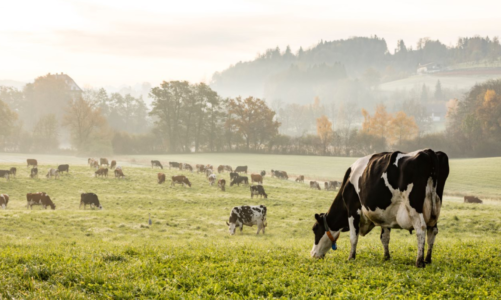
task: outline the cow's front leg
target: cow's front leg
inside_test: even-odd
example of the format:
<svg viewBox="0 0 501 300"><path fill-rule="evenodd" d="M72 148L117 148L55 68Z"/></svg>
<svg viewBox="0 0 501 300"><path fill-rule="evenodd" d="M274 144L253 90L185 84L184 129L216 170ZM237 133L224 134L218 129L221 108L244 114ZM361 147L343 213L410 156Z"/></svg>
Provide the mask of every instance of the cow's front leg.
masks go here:
<svg viewBox="0 0 501 300"><path fill-rule="evenodd" d="M240 227L240 232L244 231L243 230L243 224L241 224Z"/></svg>
<svg viewBox="0 0 501 300"><path fill-rule="evenodd" d="M258 225L257 236L263 227L263 224L261 223L259 223ZM264 233L264 228L263 230L263 235Z"/></svg>
<svg viewBox="0 0 501 300"><path fill-rule="evenodd" d="M427 263L431 263L432 261L432 251L434 243L436 236L438 233L438 228L435 224L435 226L427 229L427 237L428 249L426 258L424 262Z"/></svg>
<svg viewBox="0 0 501 300"><path fill-rule="evenodd" d="M390 228L386 228L382 227L381 232L380 238L384 248L384 260L386 260L390 259L389 247L390 235Z"/></svg>
<svg viewBox="0 0 501 300"><path fill-rule="evenodd" d="M349 259L355 259L356 257L356 248L358 241L359 230L360 224L360 217L361 216L356 213L354 214L348 218L350 231L350 237L351 249L349 257Z"/></svg>

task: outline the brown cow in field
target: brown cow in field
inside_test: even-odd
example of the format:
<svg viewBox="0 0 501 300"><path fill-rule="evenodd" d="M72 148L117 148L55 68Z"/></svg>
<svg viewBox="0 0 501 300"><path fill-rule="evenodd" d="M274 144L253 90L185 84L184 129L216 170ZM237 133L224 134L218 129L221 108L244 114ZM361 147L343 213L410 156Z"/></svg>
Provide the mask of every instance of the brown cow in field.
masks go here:
<svg viewBox="0 0 501 300"><path fill-rule="evenodd" d="M225 191L225 187L226 183L225 179L221 179L219 180L218 181L218 187L220 187L222 191Z"/></svg>
<svg viewBox="0 0 501 300"><path fill-rule="evenodd" d="M251 183L257 182L261 184L263 184L263 178L260 174L256 174L254 173L252 174L251 175Z"/></svg>
<svg viewBox="0 0 501 300"><path fill-rule="evenodd" d="M15 167L11 167L10 170L10 175L16 177L17 172L17 168Z"/></svg>
<svg viewBox="0 0 501 300"><path fill-rule="evenodd" d="M172 179L171 186L174 186L176 184L182 184L183 186L188 185L191 189L191 184L187 177L186 177L183 175L179 175L177 176L172 176L171 179Z"/></svg>
<svg viewBox="0 0 501 300"><path fill-rule="evenodd" d="M477 203L482 204L483 202L482 200L475 196L464 196L464 203Z"/></svg>
<svg viewBox="0 0 501 300"><path fill-rule="evenodd" d="M117 169L114 171L115 177L116 178L124 178L125 176L122 170L123 169Z"/></svg>
<svg viewBox="0 0 501 300"><path fill-rule="evenodd" d="M158 184L161 184L165 182L166 178L165 174L163 173L158 173L157 176L158 180Z"/></svg>
<svg viewBox="0 0 501 300"><path fill-rule="evenodd" d="M37 160L35 159L27 159L27 169L30 166L37 167L38 165Z"/></svg>
<svg viewBox="0 0 501 300"><path fill-rule="evenodd" d="M205 173L206 168L205 165L197 164L196 166L197 172L197 174L201 172L204 173Z"/></svg>
<svg viewBox="0 0 501 300"><path fill-rule="evenodd" d="M33 167L31 170L30 174L30 178L38 177L38 169L37 167Z"/></svg>
<svg viewBox="0 0 501 300"><path fill-rule="evenodd" d="M108 159L106 158L100 158L100 166L105 165L108 167L109 165Z"/></svg>
<svg viewBox="0 0 501 300"><path fill-rule="evenodd" d="M45 210L49 205L54 211L56 207L55 205L50 198L51 197L44 192L40 192L38 193L28 193L27 196L27 208L33 209L32 208L33 205L40 205L44 207Z"/></svg>
<svg viewBox="0 0 501 300"><path fill-rule="evenodd" d="M115 168L117 163L116 164L116 160L112 160L111 163L110 169L114 169Z"/></svg>
<svg viewBox="0 0 501 300"><path fill-rule="evenodd" d="M9 195L5 194L0 194L0 207L1 205L2 209L6 209L7 205L9 201Z"/></svg>
<svg viewBox="0 0 501 300"><path fill-rule="evenodd" d="M218 173L220 173L224 172L225 166L221 165L219 165L217 169Z"/></svg>
<svg viewBox="0 0 501 300"><path fill-rule="evenodd" d="M191 171L189 172L193 172L193 167L189 164L184 164L183 168L186 170Z"/></svg>
<svg viewBox="0 0 501 300"><path fill-rule="evenodd" d="M95 177L99 176L106 177L108 176L108 169L106 168L99 168L95 173Z"/></svg>
<svg viewBox="0 0 501 300"><path fill-rule="evenodd" d="M298 182L304 183L304 175L301 175L297 177L295 181Z"/></svg>
<svg viewBox="0 0 501 300"><path fill-rule="evenodd" d="M98 161L94 161L92 166L93 168L98 169L99 168L99 164Z"/></svg>
<svg viewBox="0 0 501 300"><path fill-rule="evenodd" d="M310 181L310 188L312 188L316 189L321 190L319 183L315 181Z"/></svg>
<svg viewBox="0 0 501 300"><path fill-rule="evenodd" d="M5 177L7 180L8 181L10 177L10 170L0 170L0 178L3 177Z"/></svg>

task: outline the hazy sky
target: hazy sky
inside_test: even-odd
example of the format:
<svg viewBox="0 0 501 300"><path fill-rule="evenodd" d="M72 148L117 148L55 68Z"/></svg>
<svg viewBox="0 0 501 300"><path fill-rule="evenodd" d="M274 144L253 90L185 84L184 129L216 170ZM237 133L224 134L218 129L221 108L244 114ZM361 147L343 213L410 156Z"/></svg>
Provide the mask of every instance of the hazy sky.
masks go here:
<svg viewBox="0 0 501 300"><path fill-rule="evenodd" d="M36 76L58 72L69 73L81 86L130 85L147 81L155 85L165 80L209 81L213 73L227 68L230 64L255 58L256 54L277 46L283 49L289 44L294 52L301 46L308 48L322 40L330 40L360 36L378 35L385 38L391 50L395 48L397 39L404 39L407 45L415 47L417 40L421 37L437 38L449 45L455 44L459 36L483 35L496 36L501 34L501 1L446 1L442 0L426 1L293 1L236 1L202 0L198 1L104 0L71 1L45 0L0 0L0 78L31 82Z"/></svg>

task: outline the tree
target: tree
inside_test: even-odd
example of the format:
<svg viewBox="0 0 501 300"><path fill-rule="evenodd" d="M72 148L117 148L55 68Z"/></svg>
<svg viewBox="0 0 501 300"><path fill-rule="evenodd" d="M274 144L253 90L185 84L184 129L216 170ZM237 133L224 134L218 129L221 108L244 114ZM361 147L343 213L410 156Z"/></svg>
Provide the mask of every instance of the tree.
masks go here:
<svg viewBox="0 0 501 300"><path fill-rule="evenodd" d="M440 80L437 80L437 82L435 88L434 96L435 100L439 100L437 101L443 100L443 94Z"/></svg>
<svg viewBox="0 0 501 300"><path fill-rule="evenodd" d="M3 145L3 139L9 135L12 131L14 127L14 122L15 122L17 118L17 114L10 110L9 106L4 102L0 99L0 120L2 120L2 122L0 126L0 141Z"/></svg>
<svg viewBox="0 0 501 300"><path fill-rule="evenodd" d="M236 98L229 100L228 107L228 114L235 117L227 119L226 124L227 127L233 127L244 137L246 145L246 149L249 150L251 141L254 142L256 149L266 141L271 139L278 134L278 128L281 124L274 120L275 112L270 109L263 100L257 98L251 97L242 100L241 96Z"/></svg>
<svg viewBox="0 0 501 300"><path fill-rule="evenodd" d="M59 148L58 133L58 123L55 114L47 114L49 115L42 116L37 122L34 128L33 133L33 142L32 146L34 151L46 152Z"/></svg>
<svg viewBox="0 0 501 300"><path fill-rule="evenodd" d="M390 128L392 119L392 115L386 111L386 107L382 104L379 104L376 109L374 116L372 118L370 115L365 109L362 109L362 113L364 120L362 126L362 130L367 133L388 140L390 133Z"/></svg>
<svg viewBox="0 0 501 300"><path fill-rule="evenodd" d="M62 124L70 129L72 144L74 147L80 151L86 151L90 146L92 141L93 135L103 137L102 133L106 131L106 119L101 115L100 110L93 105L82 98L79 98L71 102L71 103L67 109L63 119Z"/></svg>
<svg viewBox="0 0 501 300"><path fill-rule="evenodd" d="M319 118L317 118L317 134L319 137L322 143L323 153L325 156L327 145L333 140L334 134L334 133L332 129L332 124L329 120L325 115L323 115Z"/></svg>
<svg viewBox="0 0 501 300"><path fill-rule="evenodd" d="M393 144L396 144L400 146L402 145L402 141L407 140L413 139L417 137L419 129L413 117L408 117L404 111L400 111L395 114L395 116L390 120L391 136L390 142Z"/></svg>

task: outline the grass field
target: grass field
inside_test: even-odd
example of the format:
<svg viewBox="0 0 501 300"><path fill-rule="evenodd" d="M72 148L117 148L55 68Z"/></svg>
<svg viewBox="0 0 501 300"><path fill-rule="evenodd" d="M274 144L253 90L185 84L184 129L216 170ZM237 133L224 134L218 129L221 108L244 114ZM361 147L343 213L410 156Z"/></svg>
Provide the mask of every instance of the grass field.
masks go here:
<svg viewBox="0 0 501 300"><path fill-rule="evenodd" d="M343 233L338 243L339 251L329 253L325 260L313 260L308 256L314 239L311 231L314 213L327 211L335 192L311 190L302 184L265 177L265 185L269 199L251 199L247 187L228 187L226 193L208 185L204 175L185 173L193 183L192 188L156 184L157 169L135 167L151 158L147 157L129 157L129 163L122 163L127 179L94 178L92 170L84 166L70 166L70 175L63 175L60 180L30 179L25 165L15 163L21 156L0 156L0 170L15 165L19 168L17 177L8 182L0 178L0 192L12 196L6 211L0 211L0 259L1 297L8 299L45 299L228 298L234 299L253 298L339 298L354 299L377 298L501 298L501 260L501 202L488 200L484 205L463 204L459 198L447 197L444 202L434 254L434 263L423 269L415 269L416 236L403 231L393 231L390 246L392 259L385 262L377 228L359 241L357 261L348 261L349 237ZM247 164L254 170L276 168L335 178L340 177L353 158L338 158L250 155L163 156L158 159L192 162ZM243 232L230 237L225 222L233 205L263 204L268 207L268 227L265 235L255 236L256 228L245 227ZM445 190L470 179L464 177L478 168L490 170L498 160L460 160L451 162L451 178ZM54 199L56 210L26 209L26 192L46 191ZM99 195L104 210L78 209L81 192L94 192ZM37 156L53 165L60 160L74 164L86 162L84 158L62 158ZM476 181L488 183L493 172L480 172ZM184 172L164 170L167 176ZM148 225L148 213L152 216L153 226ZM43 165L39 169L46 170L50 165ZM500 193L492 186L492 193Z"/></svg>

